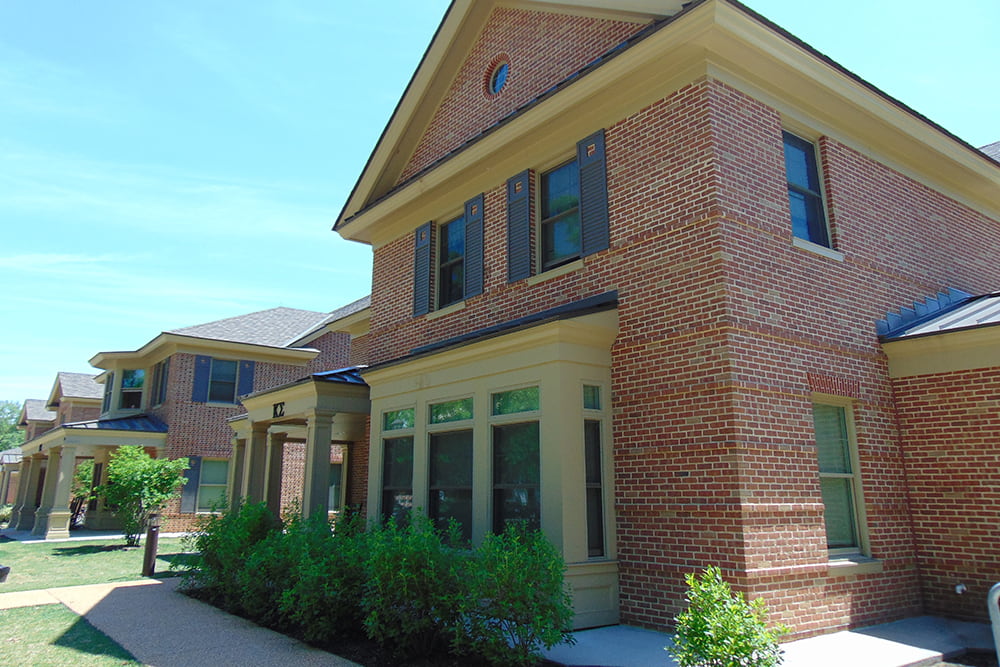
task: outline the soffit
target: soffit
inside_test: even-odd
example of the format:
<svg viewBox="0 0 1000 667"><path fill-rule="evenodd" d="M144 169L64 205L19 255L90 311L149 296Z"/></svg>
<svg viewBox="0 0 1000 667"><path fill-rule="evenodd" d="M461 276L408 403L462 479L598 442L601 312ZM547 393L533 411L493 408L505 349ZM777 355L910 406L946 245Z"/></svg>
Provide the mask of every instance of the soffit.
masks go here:
<svg viewBox="0 0 1000 667"><path fill-rule="evenodd" d="M715 77L771 105L792 120L798 120L992 217L1000 218L1000 168L990 158L822 56L792 36L733 0L706 0L660 26L655 32L537 102L379 200L373 173L388 168L386 148L402 131L408 105L418 107L409 88L335 227L345 237L379 246L451 207L460 195L494 186L547 154L551 157L591 131L610 125L704 76ZM439 34L429 50L441 50L445 41Z"/></svg>
<svg viewBox="0 0 1000 667"><path fill-rule="evenodd" d="M296 365L303 365L317 356L320 351L310 348L285 348L192 337L170 333L162 333L137 351L101 352L89 360L92 366L108 370L127 368L147 368L176 353L205 354L257 361Z"/></svg>

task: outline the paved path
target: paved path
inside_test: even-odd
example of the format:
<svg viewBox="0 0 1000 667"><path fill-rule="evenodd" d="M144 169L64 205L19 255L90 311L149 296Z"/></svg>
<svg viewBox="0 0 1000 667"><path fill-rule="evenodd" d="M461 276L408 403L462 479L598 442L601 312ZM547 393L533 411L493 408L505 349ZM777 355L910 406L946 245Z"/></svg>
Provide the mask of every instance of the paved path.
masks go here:
<svg viewBox="0 0 1000 667"><path fill-rule="evenodd" d="M0 609L60 603L82 616L130 652L141 662L157 667L187 667L204 665L248 667L282 665L351 666L356 664L338 656L319 650L193 599L176 591L179 579L169 579L80 586L0 594Z"/></svg>

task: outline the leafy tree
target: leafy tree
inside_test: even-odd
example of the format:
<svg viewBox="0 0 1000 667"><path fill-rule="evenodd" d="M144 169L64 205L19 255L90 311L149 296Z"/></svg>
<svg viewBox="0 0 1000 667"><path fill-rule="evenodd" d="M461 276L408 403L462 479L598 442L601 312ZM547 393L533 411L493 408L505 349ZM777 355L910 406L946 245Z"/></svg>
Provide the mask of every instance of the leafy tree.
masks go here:
<svg viewBox="0 0 1000 667"><path fill-rule="evenodd" d="M17 428L17 424L21 409L21 404L13 401L6 401L0 401L0 451L6 450L18 447L23 444L24 436L24 432Z"/></svg>
<svg viewBox="0 0 1000 667"><path fill-rule="evenodd" d="M81 523L87 502L92 498L93 488L94 459L84 459L78 464L74 473L71 491L71 508L72 516L70 526L76 526Z"/></svg>
<svg viewBox="0 0 1000 667"><path fill-rule="evenodd" d="M171 500L179 496L183 485L187 481L181 474L189 467L187 458L171 459L153 459L139 446L123 446L111 453L107 470L107 482L96 490L97 495L103 496L115 515L122 520L127 546L138 546L141 533L148 523L149 515L158 511Z"/></svg>

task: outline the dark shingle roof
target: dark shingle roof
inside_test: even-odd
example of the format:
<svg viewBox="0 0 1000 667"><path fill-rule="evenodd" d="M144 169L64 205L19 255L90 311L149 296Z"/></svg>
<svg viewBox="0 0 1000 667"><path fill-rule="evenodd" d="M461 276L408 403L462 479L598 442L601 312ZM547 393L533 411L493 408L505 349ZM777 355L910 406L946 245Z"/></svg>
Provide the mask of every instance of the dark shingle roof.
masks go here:
<svg viewBox="0 0 1000 667"><path fill-rule="evenodd" d="M95 381L96 375L77 373L59 372L57 375L57 381L61 390L61 396L69 398L102 398L104 393L104 387Z"/></svg>
<svg viewBox="0 0 1000 667"><path fill-rule="evenodd" d="M979 149L996 161L1000 161L1000 141L999 141L986 145Z"/></svg>
<svg viewBox="0 0 1000 667"><path fill-rule="evenodd" d="M26 399L23 408L24 420L41 421L53 421L57 417L56 412L46 409L46 401L41 399Z"/></svg>
<svg viewBox="0 0 1000 667"><path fill-rule="evenodd" d="M328 321L330 314L283 307L279 307L198 325L173 330L166 332L175 334L200 338L278 347L285 347Z"/></svg>
<svg viewBox="0 0 1000 667"><path fill-rule="evenodd" d="M347 317L370 307L371 298L370 295L364 297L333 311L329 315L329 322L333 322Z"/></svg>

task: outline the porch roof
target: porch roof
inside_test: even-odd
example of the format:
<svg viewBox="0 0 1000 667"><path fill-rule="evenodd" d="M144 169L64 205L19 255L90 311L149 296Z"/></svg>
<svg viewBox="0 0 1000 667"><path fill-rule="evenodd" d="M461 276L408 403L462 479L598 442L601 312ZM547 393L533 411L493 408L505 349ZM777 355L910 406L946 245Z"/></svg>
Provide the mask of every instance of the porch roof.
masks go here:
<svg viewBox="0 0 1000 667"><path fill-rule="evenodd" d="M63 424L61 428L72 429L103 430L137 432L168 433L168 425L154 416L142 414L111 419L97 419Z"/></svg>

